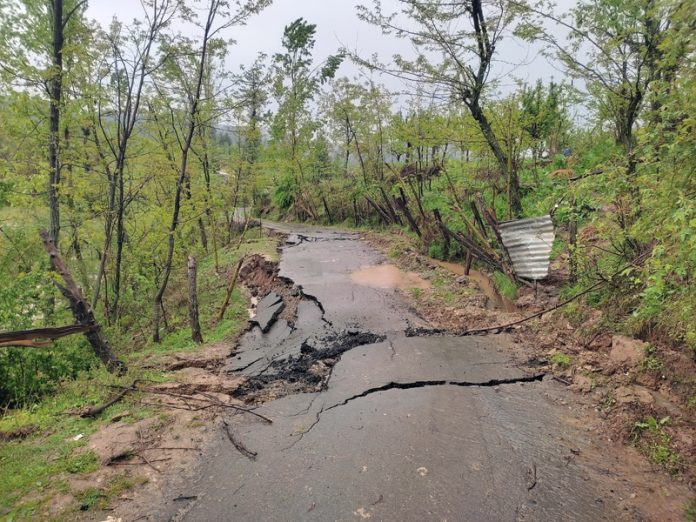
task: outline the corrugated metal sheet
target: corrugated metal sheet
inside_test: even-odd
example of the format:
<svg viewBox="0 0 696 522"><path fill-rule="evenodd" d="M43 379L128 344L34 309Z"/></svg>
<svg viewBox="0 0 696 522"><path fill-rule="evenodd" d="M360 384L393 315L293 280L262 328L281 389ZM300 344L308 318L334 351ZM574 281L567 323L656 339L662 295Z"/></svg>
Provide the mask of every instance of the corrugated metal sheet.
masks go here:
<svg viewBox="0 0 696 522"><path fill-rule="evenodd" d="M551 249L554 241L554 230L551 217L547 215L542 217L510 221L499 224L500 233L504 244L510 256L516 274L520 277L535 280L545 279L548 275Z"/></svg>

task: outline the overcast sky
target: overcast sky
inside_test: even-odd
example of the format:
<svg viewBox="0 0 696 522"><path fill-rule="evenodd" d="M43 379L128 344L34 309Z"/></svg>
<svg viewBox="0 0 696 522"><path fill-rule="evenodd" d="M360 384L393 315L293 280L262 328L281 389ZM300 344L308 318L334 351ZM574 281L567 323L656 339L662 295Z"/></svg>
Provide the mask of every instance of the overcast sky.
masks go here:
<svg viewBox="0 0 696 522"><path fill-rule="evenodd" d="M282 33L285 26L301 16L317 26L315 58L320 61L343 46L357 50L362 56L369 56L376 52L384 62L397 52L409 54L409 42L383 36L380 30L359 20L356 14L355 4L372 4L370 0L279 0L274 0L273 4L258 15L250 19L247 26L231 29L226 36L234 38L237 42L230 55L228 67L237 71L239 64L250 64L260 51L271 55L280 50ZM501 89L506 90L513 88L515 78L533 82L540 78L547 81L553 77L558 80L563 75L535 50L524 44L507 39L498 50L499 56L503 56L508 64L498 66L497 77L502 76ZM141 0L90 0L87 14L106 27L114 15L125 22L142 16ZM338 76L354 77L362 73L350 63L345 63L339 71ZM382 0L384 13L399 10L399 0ZM375 78L393 90L401 90L402 84L390 78ZM574 0L561 0L557 3L563 8L573 4Z"/></svg>

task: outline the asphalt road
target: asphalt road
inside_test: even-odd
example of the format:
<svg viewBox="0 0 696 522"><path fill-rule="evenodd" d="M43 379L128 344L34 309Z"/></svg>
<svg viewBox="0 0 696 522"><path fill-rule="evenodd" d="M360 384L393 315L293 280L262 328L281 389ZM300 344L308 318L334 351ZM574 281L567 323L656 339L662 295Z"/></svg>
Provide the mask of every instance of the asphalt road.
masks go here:
<svg viewBox="0 0 696 522"><path fill-rule="evenodd" d="M164 505L155 507L149 520L222 521L519 521L594 521L627 519L595 471L576 458L588 444L584 434L566 420L567 410L547 398L560 385L515 361L494 337L405 337L406 328L426 326L396 290L357 285L350 278L350 272L386 261L355 236L318 229L285 228L293 244L284 247L281 260L281 275L292 280L322 305L303 304L294 326L279 320L266 335L253 331L243 341L241 354L230 363L230 370L260 375L272 360L297 354L304 339L332 332L358 330L383 336L385 341L353 348L345 353L334 367L325 392L293 394L266 404L256 411L274 419L270 426L251 416L230 416L227 421L236 438L257 457L253 460L241 454L221 433L189 476L181 477Z"/></svg>

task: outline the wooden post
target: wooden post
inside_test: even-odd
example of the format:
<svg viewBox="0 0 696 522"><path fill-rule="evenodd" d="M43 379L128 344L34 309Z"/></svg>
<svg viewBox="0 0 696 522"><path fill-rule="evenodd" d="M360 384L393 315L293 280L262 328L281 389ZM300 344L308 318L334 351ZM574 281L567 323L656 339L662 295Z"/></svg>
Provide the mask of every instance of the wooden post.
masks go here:
<svg viewBox="0 0 696 522"><path fill-rule="evenodd" d="M467 250L465 268L465 276L469 276L473 259L473 258L472 254L470 250Z"/></svg>
<svg viewBox="0 0 696 522"><path fill-rule="evenodd" d="M61 276L65 284L65 287L56 281L55 284L69 303L70 308L78 324L89 326L89 330L84 333L95 354L106 366L109 371L122 374L127 371L126 365L114 355L108 342L102 333L100 326L97 322L84 296L60 256L47 231L43 230L40 234L49 257L51 266L55 272Z"/></svg>
<svg viewBox="0 0 696 522"><path fill-rule="evenodd" d="M575 195L573 194L570 199L571 213L571 218L569 224L569 250L570 272L570 281L577 281L577 209Z"/></svg>
<svg viewBox="0 0 696 522"><path fill-rule="evenodd" d="M222 321L225 313L228 306L240 272L242 266L246 256L242 256L238 263L233 276L227 290L225 300L220 310L217 320L218 323Z"/></svg>
<svg viewBox="0 0 696 522"><path fill-rule="evenodd" d="M197 297L197 272L195 256L188 254L188 290L189 294L188 299L188 304L189 316L192 333L192 340L197 343L203 343L199 318L199 313Z"/></svg>

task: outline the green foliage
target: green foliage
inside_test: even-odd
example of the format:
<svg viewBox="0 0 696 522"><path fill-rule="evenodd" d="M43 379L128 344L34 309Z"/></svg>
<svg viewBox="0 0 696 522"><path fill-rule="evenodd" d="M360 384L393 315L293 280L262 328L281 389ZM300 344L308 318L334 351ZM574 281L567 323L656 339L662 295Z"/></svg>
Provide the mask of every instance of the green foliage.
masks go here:
<svg viewBox="0 0 696 522"><path fill-rule="evenodd" d="M295 204L295 196L297 188L297 184L292 175L285 174L280 176L276 185L273 195L273 202L280 210L288 210Z"/></svg>
<svg viewBox="0 0 696 522"><path fill-rule="evenodd" d="M571 356L562 352L556 352L549 358L553 363L561 367L566 368L572 364L572 360Z"/></svg>
<svg viewBox="0 0 696 522"><path fill-rule="evenodd" d="M501 272L493 272L493 281L496 288L502 297L513 301L517 299L518 295L518 287L516 283L508 278L506 275Z"/></svg>
<svg viewBox="0 0 696 522"><path fill-rule="evenodd" d="M645 353L640 365L641 370L648 372L659 372L663 370L665 366L663 361L659 359L658 354L657 355L658 349L652 345L648 345L645 349Z"/></svg>
<svg viewBox="0 0 696 522"><path fill-rule="evenodd" d="M87 371L99 364L87 343L83 338L59 341L54 347L39 349L13 348L0 348L0 407L14 407L30 405L48 394L54 392L58 384L63 380L76 378L82 372Z"/></svg>
<svg viewBox="0 0 696 522"><path fill-rule="evenodd" d="M438 240L431 243L428 249L429 256L433 258L441 260L445 260L448 258L448 254L445 249L445 244L444 240Z"/></svg>
<svg viewBox="0 0 696 522"><path fill-rule="evenodd" d="M664 428L670 424L670 417L665 417L658 420L654 416L649 416L643 420L635 422L631 432L631 436L635 444L655 463L674 473L679 469L681 462L679 455L673 452L670 447L671 437Z"/></svg>

